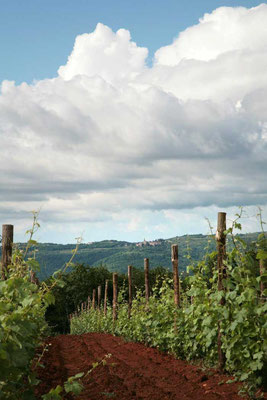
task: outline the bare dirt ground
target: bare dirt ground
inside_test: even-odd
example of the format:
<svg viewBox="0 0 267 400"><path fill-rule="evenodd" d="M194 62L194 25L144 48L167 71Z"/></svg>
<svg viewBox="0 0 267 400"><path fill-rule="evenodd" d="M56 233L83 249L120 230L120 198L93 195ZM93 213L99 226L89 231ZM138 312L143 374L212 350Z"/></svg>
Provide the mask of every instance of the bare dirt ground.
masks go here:
<svg viewBox="0 0 267 400"><path fill-rule="evenodd" d="M241 400L237 393L240 386L236 383L230 384L224 383L231 377L221 375L215 370L204 371L200 367L192 365L162 353L155 349L146 347L142 344L126 342L121 338L106 334L91 333L80 335L61 335L47 339L46 344L51 343L41 362L46 366L38 370L41 381L36 391L37 398L41 400L41 395L58 385L62 385L67 378L79 372L86 372L91 368L93 363L102 359L108 354L112 354L105 365L98 366L92 372L82 379L84 390L77 398L77 400L101 400L105 399L124 400L203 400ZM73 399L70 395L64 399Z"/></svg>

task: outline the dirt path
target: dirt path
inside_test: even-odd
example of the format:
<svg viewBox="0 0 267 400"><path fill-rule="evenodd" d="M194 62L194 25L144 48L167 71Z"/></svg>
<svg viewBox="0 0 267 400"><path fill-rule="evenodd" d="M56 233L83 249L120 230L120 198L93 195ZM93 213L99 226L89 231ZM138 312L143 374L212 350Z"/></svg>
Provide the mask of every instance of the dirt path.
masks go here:
<svg viewBox="0 0 267 400"><path fill-rule="evenodd" d="M198 367L190 365L183 361L177 360L170 356L161 353L155 349L149 348L137 343L127 343L123 339L106 334L96 334L91 334L59 336L46 340L51 344L42 361L46 369L39 368L39 376L42 381L39 385L36 393L39 399L42 394L48 392L50 388L60 385L69 377L79 372L86 372L91 368L93 363L102 359L107 354L113 354L107 361L107 365L100 365L82 381L85 387L84 391L76 399L81 400L101 400L105 399L124 400L179 400L220 400L239 400L237 384L220 384L230 378L220 375L214 371L203 371Z"/></svg>

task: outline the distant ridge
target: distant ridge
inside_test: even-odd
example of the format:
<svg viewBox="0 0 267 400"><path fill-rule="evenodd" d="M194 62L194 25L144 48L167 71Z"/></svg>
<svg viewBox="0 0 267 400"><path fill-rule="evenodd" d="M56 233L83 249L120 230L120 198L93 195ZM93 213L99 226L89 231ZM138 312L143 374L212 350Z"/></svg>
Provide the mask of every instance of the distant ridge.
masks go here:
<svg viewBox="0 0 267 400"><path fill-rule="evenodd" d="M143 268L145 257L149 258L151 268L161 266L171 269L171 261L170 254L171 244L179 243L179 269L181 272L186 270L186 266L190 263L186 255L190 254L192 259L196 261L201 260L206 253L215 250L215 242L213 238L209 236L200 234L178 236L167 239L159 239L152 241L147 241L131 243L126 241L108 240L81 244L74 260L75 263L82 263L92 266L104 265L111 271L115 271L125 273L129 264L139 268ZM52 275L52 273L62 267L71 257L75 244L69 244L39 243L36 257L40 264L41 268L40 278L45 279ZM250 242L257 239L258 233L239 234L242 239Z"/></svg>

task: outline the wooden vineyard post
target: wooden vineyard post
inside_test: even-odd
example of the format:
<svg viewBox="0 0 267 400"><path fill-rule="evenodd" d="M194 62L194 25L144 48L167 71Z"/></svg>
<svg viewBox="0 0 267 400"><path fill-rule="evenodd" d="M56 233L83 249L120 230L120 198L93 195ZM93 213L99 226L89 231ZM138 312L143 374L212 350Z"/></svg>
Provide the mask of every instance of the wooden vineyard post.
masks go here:
<svg viewBox="0 0 267 400"><path fill-rule="evenodd" d="M31 283L33 283L37 285L39 285L39 280L36 275L36 272L31 270L30 273L30 279Z"/></svg>
<svg viewBox="0 0 267 400"><path fill-rule="evenodd" d="M96 291L97 290L93 289L92 302L92 309L95 310L95 305L96 295Z"/></svg>
<svg viewBox="0 0 267 400"><path fill-rule="evenodd" d="M224 232L226 231L226 213L222 212L219 212L218 215L217 230L216 234L217 246L218 256L217 260L218 278L218 290L224 290L223 283L223 281L226 277L226 268L224 264L224 262L226 254L226 236ZM225 303L225 297L223 296L220 302L223 306Z"/></svg>
<svg viewBox="0 0 267 400"><path fill-rule="evenodd" d="M106 317L107 313L107 302L108 286L108 280L106 280L105 282L105 286L104 301L104 314Z"/></svg>
<svg viewBox="0 0 267 400"><path fill-rule="evenodd" d="M13 225L2 225L2 269L1 274L2 280L6 280L6 274L8 265L11 263L12 252L13 238L14 229Z"/></svg>
<svg viewBox="0 0 267 400"><path fill-rule="evenodd" d="M150 259L146 258L144 260L144 264L145 282L145 289L146 305L148 308L150 292L149 283L149 260Z"/></svg>
<svg viewBox="0 0 267 400"><path fill-rule="evenodd" d="M225 233L226 229L226 213L222 212L218 212L217 230L216 234L217 248L217 252L218 254L217 259L218 281L218 291L223 291L224 289L223 281L226 277L226 268L224 262L226 255L226 237ZM223 352L222 347L221 320L218 323L218 348L219 368L222 372L224 370L226 359L224 351ZM220 303L222 306L225 305L225 296L222 296Z"/></svg>
<svg viewBox="0 0 267 400"><path fill-rule="evenodd" d="M128 290L129 294L128 311L128 317L129 319L131 315L132 301L132 267L130 264L128 267Z"/></svg>
<svg viewBox="0 0 267 400"><path fill-rule="evenodd" d="M91 300L90 296L88 296L87 307L88 312L90 310Z"/></svg>
<svg viewBox="0 0 267 400"><path fill-rule="evenodd" d="M100 312L101 306L101 285L99 285L98 288L98 309Z"/></svg>
<svg viewBox="0 0 267 400"><path fill-rule="evenodd" d="M173 275L174 291L174 302L176 306L176 307L180 307L180 292L179 283L178 264L178 245L174 244L171 247L171 255L173 271Z"/></svg>
<svg viewBox="0 0 267 400"><path fill-rule="evenodd" d="M117 293L118 277L117 273L113 273L113 321L114 323L117 319Z"/></svg>
<svg viewBox="0 0 267 400"><path fill-rule="evenodd" d="M267 262L266 260L260 259L259 265L260 267L260 275L261 279L260 284L260 301L264 303L265 302L264 293L265 287L265 283L262 278L266 270L266 266Z"/></svg>

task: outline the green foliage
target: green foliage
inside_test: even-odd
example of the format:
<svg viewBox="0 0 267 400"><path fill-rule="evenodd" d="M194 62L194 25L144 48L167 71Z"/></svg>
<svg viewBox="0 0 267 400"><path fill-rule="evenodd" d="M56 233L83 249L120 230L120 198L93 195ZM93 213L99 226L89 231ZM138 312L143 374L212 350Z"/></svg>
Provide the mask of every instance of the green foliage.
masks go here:
<svg viewBox="0 0 267 400"><path fill-rule="evenodd" d="M68 378L63 387L59 385L58 384L56 388L52 388L47 394L42 395L42 399L45 400L61 400L65 397L61 397L69 393L71 393L75 395L79 395L82 391L83 390L83 386L80 380L84 375L84 373L79 373L74 376Z"/></svg>
<svg viewBox="0 0 267 400"><path fill-rule="evenodd" d="M91 369L88 370L86 374L83 372L77 373L76 375L69 377L65 383L64 383L63 387L59 385L58 384L56 388L52 388L47 394L42 395L42 399L45 400L63 400L65 397L65 395L70 393L74 395L79 395L82 391L84 387L81 381L81 378L88 376L95 369L99 366L102 365L107 365L107 361L111 356L111 354L106 354L101 361L93 363Z"/></svg>
<svg viewBox="0 0 267 400"><path fill-rule="evenodd" d="M83 389L83 385L77 380L82 377L83 377L84 373L79 373L72 377L69 377L67 381L67 382L64 383L64 389L66 393L72 393L76 395L80 394Z"/></svg>
<svg viewBox="0 0 267 400"><path fill-rule="evenodd" d="M128 316L128 305L125 299L125 289L121 290L119 295L118 318L114 323L112 317L112 308L109 304L106 318L101 310L89 310L73 318L71 322L71 333L76 334L87 332L107 332L122 336L128 340L142 342L150 346L156 347L163 351L168 351L180 358L191 360L202 359L208 365L218 365L218 350L217 346L218 330L218 321L220 321L222 336L222 348L226 356L226 371L237 376L242 381L248 382L251 387L260 385L266 372L267 352L266 332L267 324L266 319L267 303L263 301L262 295L266 297L267 293L260 294L260 282L266 278L266 272L259 277L259 258L264 259L266 250L266 237L261 234L255 244L247 244L240 238L234 236L234 241L227 255L227 278L224 282L225 292L217 290L218 274L216 268L216 252L209 254L200 262L190 266L192 274L187 276L181 283L181 308L175 308L173 299L174 295L171 279L167 276L161 285L155 285L147 308L142 290L137 291L132 307L130 320ZM219 304L223 295L227 301L225 305ZM237 224L235 220L235 227L239 228Z"/></svg>
<svg viewBox="0 0 267 400"><path fill-rule="evenodd" d="M40 339L47 329L47 325L45 319L45 308L55 300L44 285L39 289L36 284L31 283L30 278L30 272L33 266L30 260L25 262L22 251L17 250L13 253L12 262L8 267L7 279L0 282L0 387L0 398L5 399L30 399L32 395L31 388L32 384L36 383L31 367L36 348L40 343Z"/></svg>
<svg viewBox="0 0 267 400"><path fill-rule="evenodd" d="M62 398L61 394L63 390L63 389L59 384L56 388L52 389L46 394L42 396L42 399L45 400L61 400Z"/></svg>
<svg viewBox="0 0 267 400"><path fill-rule="evenodd" d="M13 252L11 262L7 267L6 274L6 279L0 282L0 399L11 400L27 400L34 399L33 390L33 386L38 384L34 371L40 360L35 361L34 358L36 349L41 343L42 339L48 332L48 326L45 319L45 314L47 307L54 303L54 297L51 291L54 286L63 284L59 276L56 278L51 278L49 287L45 282L39 285L31 282L32 273L39 270L39 266L34 257L31 247L37 245L32 237L39 225L37 221L37 212L34 216L32 228L28 232L30 235L29 241L24 249L15 248ZM27 257L31 250L32 257ZM64 269L60 272L64 273Z"/></svg>

